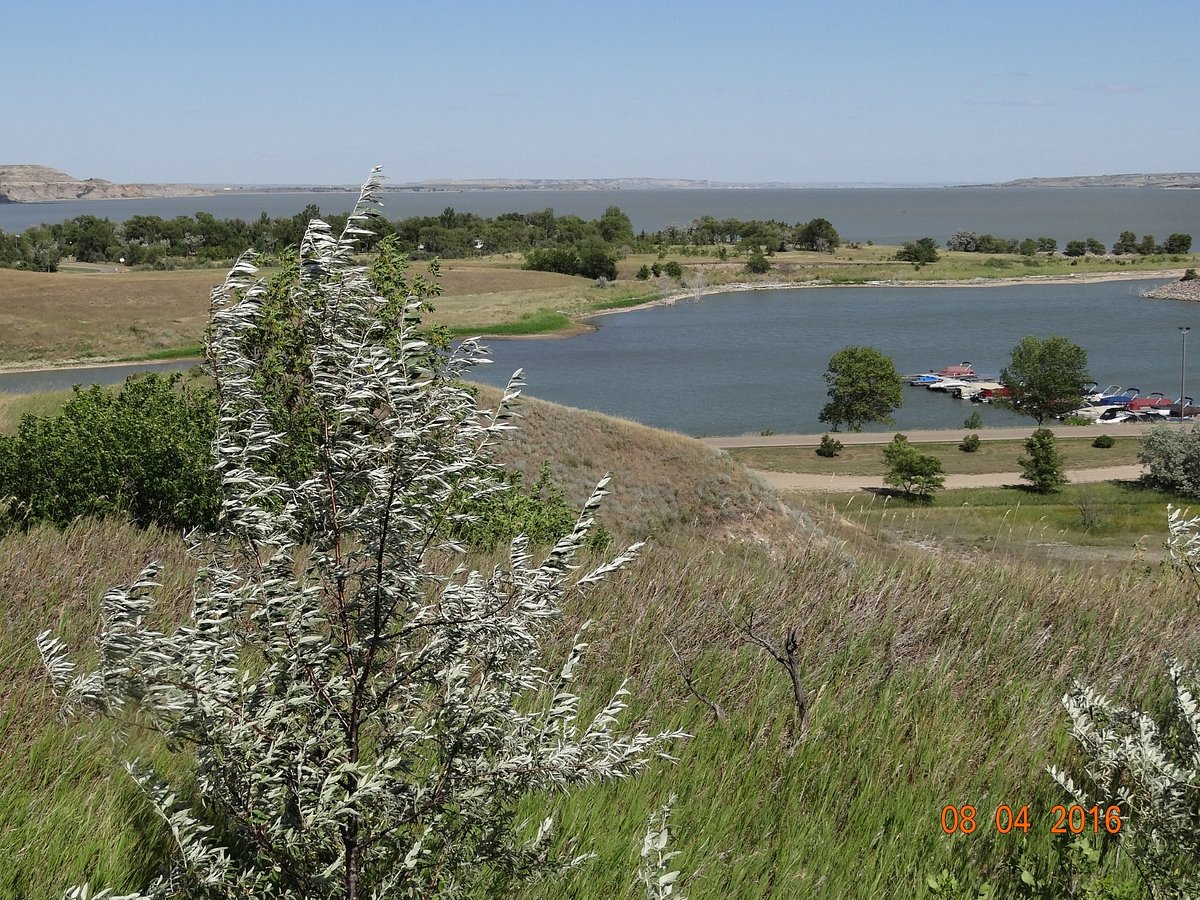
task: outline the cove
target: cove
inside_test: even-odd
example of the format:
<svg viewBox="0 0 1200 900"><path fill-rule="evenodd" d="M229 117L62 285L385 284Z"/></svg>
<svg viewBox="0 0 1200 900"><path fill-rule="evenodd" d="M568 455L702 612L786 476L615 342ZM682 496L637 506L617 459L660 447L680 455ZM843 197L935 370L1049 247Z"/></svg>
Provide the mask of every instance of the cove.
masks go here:
<svg viewBox="0 0 1200 900"><path fill-rule="evenodd" d="M516 368L524 368L527 395L598 411L697 436L737 435L770 430L776 433L818 433L826 429L817 419L827 391L822 375L832 354L847 344L871 345L893 358L900 373L917 372L967 360L982 374L998 374L1021 336L1060 334L1088 350L1091 375L1103 386L1113 383L1177 396L1180 382L1180 325L1200 326L1200 305L1140 298L1140 291L1162 283L1162 279L1061 284L1026 284L985 287L851 287L794 289L710 295L701 299L595 318L596 332L566 339L490 340L492 365L476 368L469 378L501 386ZM971 404L919 388L905 387L905 404L897 411L895 429L958 428L973 409L979 409L987 428L1033 423L986 404ZM1200 397L1200 369L1188 362L1188 393Z"/></svg>

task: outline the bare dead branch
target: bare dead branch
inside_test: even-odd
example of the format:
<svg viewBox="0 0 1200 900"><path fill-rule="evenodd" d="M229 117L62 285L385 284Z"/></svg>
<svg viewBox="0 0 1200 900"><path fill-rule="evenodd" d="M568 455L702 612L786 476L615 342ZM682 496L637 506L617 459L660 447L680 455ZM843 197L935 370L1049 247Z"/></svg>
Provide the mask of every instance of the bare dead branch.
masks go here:
<svg viewBox="0 0 1200 900"><path fill-rule="evenodd" d="M687 666L670 638L660 632L678 662L683 679L692 694L709 708L718 724L724 724L726 720L726 713L720 705L701 692L696 686L689 666Z"/></svg>
<svg viewBox="0 0 1200 900"><path fill-rule="evenodd" d="M792 683L794 700L800 724L799 740L803 740L807 735L810 728L810 716L808 700L802 680L803 675L798 652L799 645L796 627L789 627L785 635L782 650L755 629L754 616L755 612L752 608L748 613L745 623L738 629L744 634L746 641L755 645L766 651L788 674Z"/></svg>

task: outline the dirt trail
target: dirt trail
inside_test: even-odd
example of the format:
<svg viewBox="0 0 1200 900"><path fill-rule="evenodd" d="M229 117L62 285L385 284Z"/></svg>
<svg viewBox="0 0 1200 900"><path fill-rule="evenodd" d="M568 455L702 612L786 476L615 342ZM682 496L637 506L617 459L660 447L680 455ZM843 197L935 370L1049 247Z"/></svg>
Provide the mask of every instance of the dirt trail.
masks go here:
<svg viewBox="0 0 1200 900"><path fill-rule="evenodd" d="M853 492L887 487L884 483L882 476L858 476L788 473L751 470L777 491L815 492ZM1136 480L1142 473L1142 467L1138 465L1117 466L1067 470L1066 475L1071 483L1084 483L1114 480ZM957 488L999 487L1024 484L1019 473L986 473L980 474L946 476L945 488Z"/></svg>
<svg viewBox="0 0 1200 900"><path fill-rule="evenodd" d="M699 439L710 446L727 449L751 447L798 446L816 446L820 444L822 434L782 434L769 436L753 435L730 437L709 437ZM1058 422L1045 425L1060 438L1093 438L1102 434L1113 436L1138 435L1152 428L1154 423L1106 423L1084 426L1067 426ZM962 428L939 430L907 430L903 432L911 443L948 442L958 443L969 432ZM1038 426L1032 425L1022 427L986 428L973 431L982 440L1007 440L1028 438ZM896 431L880 432L840 433L833 435L844 444L884 444L890 442Z"/></svg>

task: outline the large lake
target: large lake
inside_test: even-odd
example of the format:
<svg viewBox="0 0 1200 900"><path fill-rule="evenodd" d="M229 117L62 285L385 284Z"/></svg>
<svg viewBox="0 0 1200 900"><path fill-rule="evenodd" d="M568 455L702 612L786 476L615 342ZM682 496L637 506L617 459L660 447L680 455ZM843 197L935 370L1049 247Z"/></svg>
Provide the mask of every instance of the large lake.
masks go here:
<svg viewBox="0 0 1200 900"><path fill-rule="evenodd" d="M966 360L982 374L997 374L1014 346L1024 335L1063 335L1088 350L1092 376L1104 386L1113 383L1178 396L1182 342L1178 325L1200 326L1200 305L1139 298L1138 292L1161 282L1125 281L1089 284L1004 286L981 288L820 288L713 295L696 301L597 317L598 332L567 339L491 341L493 364L474 369L473 379L501 385L513 370L524 367L528 395L595 410L694 435L733 435L763 431L809 433L824 431L817 418L827 390L822 375L832 354L847 344L868 344L891 356L902 373L918 372ZM898 429L958 428L972 409L979 409L987 426L1030 424L990 405L966 403L922 388L905 387L905 404L896 414ZM1200 367L1188 362L1188 393L1200 395ZM1189 360L1200 360L1200 346L1188 348Z"/></svg>
<svg viewBox="0 0 1200 900"><path fill-rule="evenodd" d="M599 217L610 204L624 209L638 230L656 231L673 224L685 226L705 213L719 218L776 219L790 224L822 216L832 222L846 240L895 244L929 235L944 243L959 228L1014 238L1049 236L1060 241L1093 237L1110 246L1123 230L1155 235L1160 241L1172 232L1190 233L1200 240L1200 191L1143 189L955 188L863 189L552 191L493 191L399 192L384 194L384 214L391 219L438 214L448 207L492 217L507 212L528 212L552 208L559 214L575 214L588 219ZM205 211L221 218L255 219L264 211L273 217L294 215L312 203L326 213L348 212L358 195L349 193L257 194L231 192L209 197L78 201L26 204L0 204L0 230L11 234L38 223L51 223L86 214L123 221L133 215L155 215L165 218Z"/></svg>

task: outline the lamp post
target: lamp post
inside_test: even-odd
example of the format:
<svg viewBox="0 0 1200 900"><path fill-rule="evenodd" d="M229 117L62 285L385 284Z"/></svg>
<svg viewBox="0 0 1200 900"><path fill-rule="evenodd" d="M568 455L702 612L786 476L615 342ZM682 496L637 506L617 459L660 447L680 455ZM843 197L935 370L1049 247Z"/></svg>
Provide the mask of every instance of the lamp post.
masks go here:
<svg viewBox="0 0 1200 900"><path fill-rule="evenodd" d="M1177 326L1182 336L1181 359L1181 374L1180 405L1179 416L1181 426L1185 421L1185 411L1186 407L1185 392L1186 350L1186 339L1187 335L1190 330L1190 326Z"/></svg>

